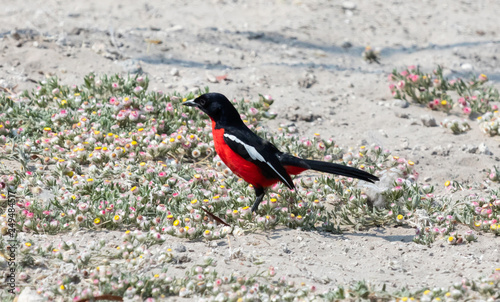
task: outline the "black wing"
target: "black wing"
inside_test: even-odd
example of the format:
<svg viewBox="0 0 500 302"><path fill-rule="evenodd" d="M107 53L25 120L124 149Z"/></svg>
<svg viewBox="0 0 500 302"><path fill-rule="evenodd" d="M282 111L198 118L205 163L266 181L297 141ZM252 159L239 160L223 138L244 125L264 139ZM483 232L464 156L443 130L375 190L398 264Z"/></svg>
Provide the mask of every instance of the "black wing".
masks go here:
<svg viewBox="0 0 500 302"><path fill-rule="evenodd" d="M281 153L276 147L269 142L261 138L247 128L245 129L241 129L233 127L226 127L224 133L224 141L233 151L245 159L255 164L260 168L266 177L271 178L279 178L289 189L295 189L292 179L280 162L278 157Z"/></svg>

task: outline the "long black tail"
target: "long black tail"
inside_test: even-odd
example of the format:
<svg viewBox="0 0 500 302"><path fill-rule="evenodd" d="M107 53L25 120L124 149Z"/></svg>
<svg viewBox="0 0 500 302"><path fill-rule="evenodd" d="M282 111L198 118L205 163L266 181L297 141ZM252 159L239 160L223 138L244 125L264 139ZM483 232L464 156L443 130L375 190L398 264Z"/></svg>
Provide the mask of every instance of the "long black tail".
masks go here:
<svg viewBox="0 0 500 302"><path fill-rule="evenodd" d="M307 169L312 169L318 171L323 172L355 178L366 181L372 183L379 180L379 178L369 173L356 168L351 167L339 164L332 163L313 160L302 159L288 154L284 153L279 156L280 161L283 166L295 166Z"/></svg>

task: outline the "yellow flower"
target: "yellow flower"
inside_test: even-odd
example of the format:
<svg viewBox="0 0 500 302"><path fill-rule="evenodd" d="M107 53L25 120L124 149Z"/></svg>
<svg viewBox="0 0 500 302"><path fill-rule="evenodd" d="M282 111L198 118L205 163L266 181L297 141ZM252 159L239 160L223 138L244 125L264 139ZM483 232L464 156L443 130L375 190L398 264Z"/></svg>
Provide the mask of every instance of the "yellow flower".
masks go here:
<svg viewBox="0 0 500 302"><path fill-rule="evenodd" d="M136 141L132 141L131 143L133 146L137 145L137 142Z"/></svg>
<svg viewBox="0 0 500 302"><path fill-rule="evenodd" d="M444 187L448 187L452 184L451 183L450 181L446 181L444 185L446 186Z"/></svg>
<svg viewBox="0 0 500 302"><path fill-rule="evenodd" d="M174 226L178 226L180 223L180 221L179 220L175 220L173 224Z"/></svg>
<svg viewBox="0 0 500 302"><path fill-rule="evenodd" d="M63 99L62 101L61 99L61 105L66 105L67 104L67 100Z"/></svg>
<svg viewBox="0 0 500 302"><path fill-rule="evenodd" d="M101 219L99 218L95 218L94 221L95 224L100 224L101 223Z"/></svg>
<svg viewBox="0 0 500 302"><path fill-rule="evenodd" d="M145 162L141 162L139 165L142 167L146 165L146 163Z"/></svg>
<svg viewBox="0 0 500 302"><path fill-rule="evenodd" d="M397 217L398 222L399 221L403 220L404 216L401 214L400 213Z"/></svg>
<svg viewBox="0 0 500 302"><path fill-rule="evenodd" d="M116 221L117 221L121 218L120 217L119 215L115 215L113 219Z"/></svg>
<svg viewBox="0 0 500 302"><path fill-rule="evenodd" d="M87 182L92 182L95 180L91 178L89 178L88 177Z"/></svg>
<svg viewBox="0 0 500 302"><path fill-rule="evenodd" d="M47 131L51 131L51 128L50 127L46 127L42 130Z"/></svg>
<svg viewBox="0 0 500 302"><path fill-rule="evenodd" d="M408 165L413 166L414 164L414 162L412 161L408 161Z"/></svg>
<svg viewBox="0 0 500 302"><path fill-rule="evenodd" d="M27 247L31 247L32 244L30 242L26 242L25 245Z"/></svg>
<svg viewBox="0 0 500 302"><path fill-rule="evenodd" d="M159 274L155 274L154 277L155 278L159 278Z"/></svg>
<svg viewBox="0 0 500 302"><path fill-rule="evenodd" d="M144 129L145 128L140 128L139 127L138 132L142 132Z"/></svg>
<svg viewBox="0 0 500 302"><path fill-rule="evenodd" d="M112 133L108 133L107 135L111 137L111 136L115 135Z"/></svg>
<svg viewBox="0 0 500 302"><path fill-rule="evenodd" d="M60 285L60 289L63 290L65 290L65 286L64 285Z"/></svg>
<svg viewBox="0 0 500 302"><path fill-rule="evenodd" d="M447 101L446 100L442 100L441 103L441 105L446 106L447 105Z"/></svg>

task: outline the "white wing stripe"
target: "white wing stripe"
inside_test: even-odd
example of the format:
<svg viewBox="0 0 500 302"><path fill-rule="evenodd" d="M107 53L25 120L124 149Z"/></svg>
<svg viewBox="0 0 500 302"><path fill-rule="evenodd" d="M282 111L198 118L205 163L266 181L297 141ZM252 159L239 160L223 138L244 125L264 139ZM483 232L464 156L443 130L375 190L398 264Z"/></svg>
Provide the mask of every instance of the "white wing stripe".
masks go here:
<svg viewBox="0 0 500 302"><path fill-rule="evenodd" d="M224 134L224 137L226 137L231 140L242 145L253 160L258 160L265 163L275 171L275 172L281 179L284 183L290 185L286 179L268 162L264 159L264 157L255 149L256 148L245 143L235 136L230 134Z"/></svg>

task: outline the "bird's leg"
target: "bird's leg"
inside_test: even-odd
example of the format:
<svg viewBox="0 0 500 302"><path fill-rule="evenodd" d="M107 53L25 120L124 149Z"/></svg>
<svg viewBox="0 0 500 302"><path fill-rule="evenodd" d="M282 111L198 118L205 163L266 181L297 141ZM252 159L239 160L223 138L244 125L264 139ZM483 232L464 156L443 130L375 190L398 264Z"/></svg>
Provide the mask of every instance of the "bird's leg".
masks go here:
<svg viewBox="0 0 500 302"><path fill-rule="evenodd" d="M258 207L262 200L265 194L265 189L263 188L255 187L256 198L252 207L252 212L256 212L258 208Z"/></svg>

